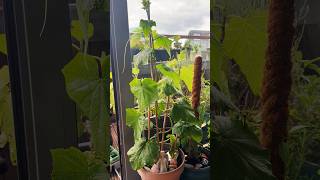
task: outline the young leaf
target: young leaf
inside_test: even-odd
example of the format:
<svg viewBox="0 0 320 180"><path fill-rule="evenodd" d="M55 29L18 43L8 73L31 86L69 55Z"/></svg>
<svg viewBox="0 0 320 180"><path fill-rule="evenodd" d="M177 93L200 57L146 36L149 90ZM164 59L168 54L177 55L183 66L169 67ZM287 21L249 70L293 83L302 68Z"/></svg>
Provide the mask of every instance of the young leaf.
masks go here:
<svg viewBox="0 0 320 180"><path fill-rule="evenodd" d="M73 20L71 23L71 33L72 37L76 39L76 40L80 42L84 40L85 40L86 37L91 38L93 36L94 30L93 24L89 23L88 22L88 26L86 32L83 32L82 27L81 29L81 24L79 20ZM88 34L85 34L86 33Z"/></svg>
<svg viewBox="0 0 320 180"><path fill-rule="evenodd" d="M177 122L181 121L193 123L197 123L197 120L194 114L194 112L191 106L188 101L184 99L180 99L173 107L171 113L171 118L174 122L178 123Z"/></svg>
<svg viewBox="0 0 320 180"><path fill-rule="evenodd" d="M138 110L131 108L127 108L126 111L126 120L127 126L131 127L134 131L134 138L135 142L139 141L141 139L141 135L144 129L145 129L145 125L146 123L144 122L145 120L144 116Z"/></svg>
<svg viewBox="0 0 320 180"><path fill-rule="evenodd" d="M145 166L151 166L157 161L159 154L159 147L156 141L157 140L148 140L142 139L135 143L135 145L128 151L127 156L128 154L129 158L131 165L134 170L138 170L144 167Z"/></svg>
<svg viewBox="0 0 320 180"><path fill-rule="evenodd" d="M160 64L155 67L160 71L160 72L162 75L172 80L175 87L179 89L181 89L180 82L181 80L178 74L170 69L170 68L163 64Z"/></svg>
<svg viewBox="0 0 320 180"><path fill-rule="evenodd" d="M130 83L131 92L133 93L133 94L137 99L139 106L141 110L144 109L148 108L149 106L157 100L158 96L158 84L150 78L140 79L134 78Z"/></svg>
<svg viewBox="0 0 320 180"><path fill-rule="evenodd" d="M170 57L171 55L171 46L173 41L168 38L164 36L162 36L158 37L158 38L154 40L154 47L155 49L159 49L162 48L166 50Z"/></svg>
<svg viewBox="0 0 320 180"><path fill-rule="evenodd" d="M155 26L156 26L156 22L152 20L148 21L150 20L142 20L144 19L140 20L140 26L142 29L145 37L149 37L149 34L152 33L152 27Z"/></svg>
<svg viewBox="0 0 320 180"><path fill-rule="evenodd" d="M109 85L107 75L102 75L102 72L107 72L108 66L99 66L98 60L90 56L79 53L62 70L65 77L66 84L66 88L67 92L71 98L80 108L89 119L91 122L91 129L92 137L91 139L94 149L99 156L104 157L108 146L109 139L107 135L108 134L109 108L109 99L107 96L109 88L106 87ZM100 71L101 73L101 78L100 75Z"/></svg>

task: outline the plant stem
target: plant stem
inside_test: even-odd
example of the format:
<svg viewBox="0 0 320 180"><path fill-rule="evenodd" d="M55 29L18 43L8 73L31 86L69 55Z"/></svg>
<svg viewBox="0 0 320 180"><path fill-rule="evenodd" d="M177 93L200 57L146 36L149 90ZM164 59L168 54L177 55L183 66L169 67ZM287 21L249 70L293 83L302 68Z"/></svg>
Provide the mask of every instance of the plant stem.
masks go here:
<svg viewBox="0 0 320 180"><path fill-rule="evenodd" d="M160 147L161 152L163 150L164 138L165 134L166 122L168 114L169 105L170 101L170 96L167 96L167 99L165 112L163 124L162 133L161 148Z"/></svg>
<svg viewBox="0 0 320 180"><path fill-rule="evenodd" d="M156 138L158 144L159 142L159 134L158 119L158 104L156 101L155 106L155 111L156 125Z"/></svg>
<svg viewBox="0 0 320 180"><path fill-rule="evenodd" d="M148 112L148 140L150 140L150 128L151 124L150 126L151 122L151 112L150 107L149 105Z"/></svg>

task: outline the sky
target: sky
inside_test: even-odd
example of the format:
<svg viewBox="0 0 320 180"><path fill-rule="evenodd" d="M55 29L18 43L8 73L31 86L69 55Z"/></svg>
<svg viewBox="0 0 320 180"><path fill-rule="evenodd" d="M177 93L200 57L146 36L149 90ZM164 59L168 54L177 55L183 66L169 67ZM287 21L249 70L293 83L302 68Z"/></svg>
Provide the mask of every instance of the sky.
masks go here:
<svg viewBox="0 0 320 180"><path fill-rule="evenodd" d="M190 30L210 30L210 0L151 0L151 19L157 22L156 30L161 34L172 34L187 35ZM139 26L140 19L147 19L145 11L142 9L141 0L127 0L128 4L129 28L131 30Z"/></svg>

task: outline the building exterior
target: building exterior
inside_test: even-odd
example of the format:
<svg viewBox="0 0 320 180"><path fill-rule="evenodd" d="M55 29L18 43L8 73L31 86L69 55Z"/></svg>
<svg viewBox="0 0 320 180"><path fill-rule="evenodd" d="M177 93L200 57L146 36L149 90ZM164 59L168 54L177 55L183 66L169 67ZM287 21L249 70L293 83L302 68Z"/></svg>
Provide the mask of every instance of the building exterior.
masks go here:
<svg viewBox="0 0 320 180"><path fill-rule="evenodd" d="M207 51L208 48L210 48L210 39L193 39L191 40L192 44L196 44L200 46L201 51ZM210 31L198 30L191 30L188 35L191 36L210 36Z"/></svg>

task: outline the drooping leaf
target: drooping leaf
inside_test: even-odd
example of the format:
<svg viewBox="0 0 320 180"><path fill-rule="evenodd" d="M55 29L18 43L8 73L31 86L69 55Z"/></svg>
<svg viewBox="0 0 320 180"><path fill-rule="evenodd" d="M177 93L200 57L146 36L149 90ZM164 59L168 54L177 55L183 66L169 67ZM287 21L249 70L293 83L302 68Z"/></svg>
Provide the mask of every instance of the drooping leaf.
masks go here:
<svg viewBox="0 0 320 180"><path fill-rule="evenodd" d="M7 55L7 50L6 35L4 34L0 34L0 52L6 55Z"/></svg>
<svg viewBox="0 0 320 180"><path fill-rule="evenodd" d="M196 116L195 118L194 112L190 104L186 99L182 98L183 99L179 99L174 105L172 109L171 114L170 116L172 120L176 123L180 121L188 122L192 123L196 123L197 121Z"/></svg>
<svg viewBox="0 0 320 180"><path fill-rule="evenodd" d="M142 20L144 19L140 20L140 27L141 27L145 37L149 37L149 34L152 33L152 27L155 26L156 26L156 22L152 20L148 21L150 20Z"/></svg>
<svg viewBox="0 0 320 180"><path fill-rule="evenodd" d="M166 50L170 57L171 55L171 46L173 41L168 38L164 36L161 36L157 38L154 41L154 48L156 49L160 49L162 48Z"/></svg>
<svg viewBox="0 0 320 180"><path fill-rule="evenodd" d="M165 65L164 64L160 64L155 67L160 71L160 72L162 75L172 80L175 87L179 89L181 89L180 82L181 80L178 74Z"/></svg>
<svg viewBox="0 0 320 180"><path fill-rule="evenodd" d="M141 135L143 131L145 128L145 119L143 115L138 110L131 108L127 108L126 111L126 120L127 126L131 127L134 131L134 138L135 142L139 141L141 139Z"/></svg>
<svg viewBox="0 0 320 180"><path fill-rule="evenodd" d="M68 149L55 149L51 151L53 162L52 180L103 180L108 178L106 166L102 161L94 159L88 153L84 153L79 150L72 147Z"/></svg>
<svg viewBox="0 0 320 180"><path fill-rule="evenodd" d="M185 83L190 93L192 91L193 81L193 76L194 66L192 63L191 65L187 65L182 67L180 71L180 77Z"/></svg>
<svg viewBox="0 0 320 180"><path fill-rule="evenodd" d="M246 77L250 86L250 87L254 94L259 95L261 88L263 72L263 68L265 60L265 53L267 45L267 32L266 28L267 22L267 15L266 11L260 11L249 15L245 17L234 16L230 18L229 22L226 27L225 37L223 47L228 57L234 59Z"/></svg>
<svg viewBox="0 0 320 180"><path fill-rule="evenodd" d="M228 118L216 116L213 121L214 127L212 138L213 150L212 155L213 169L213 179L226 180L234 179L241 180L255 180L259 179L264 180L274 180L271 170L271 165L269 161L268 162L269 157L268 152L261 147L259 142L255 135L246 127L242 123L240 120L232 120ZM227 169L231 173L225 173Z"/></svg>
<svg viewBox="0 0 320 180"><path fill-rule="evenodd" d="M153 103L157 100L158 96L158 85L156 82L149 78L140 79L134 78L130 83L130 87L131 91L133 94L137 99L140 109L142 110L147 108Z"/></svg>
<svg viewBox="0 0 320 180"><path fill-rule="evenodd" d="M72 37L76 39L76 40L80 42L81 41L85 40L86 36L89 38L91 38L93 35L94 31L93 24L89 23L88 26L87 32L84 32L89 34L85 35L81 27L81 24L79 20L73 20L71 24L71 33Z"/></svg>
<svg viewBox="0 0 320 180"><path fill-rule="evenodd" d="M102 72L107 72L110 67L104 66L99 65L98 60L93 57L79 53L62 69L65 78L66 84L66 89L68 94L71 98L80 108L89 119L91 122L91 134L92 136L91 141L94 149L98 156L104 157L107 151L109 139L107 135L109 130L108 126L109 118L109 99L107 96L109 88L106 87L109 85L107 76L109 74L102 75ZM101 73L101 78L100 75L100 71Z"/></svg>
<svg viewBox="0 0 320 180"><path fill-rule="evenodd" d="M129 158L131 165L134 170L138 170L146 166L150 167L151 166L157 161L159 154L159 147L156 141L154 140L148 140L142 139L135 143L135 145L128 151L127 156L128 154Z"/></svg>

